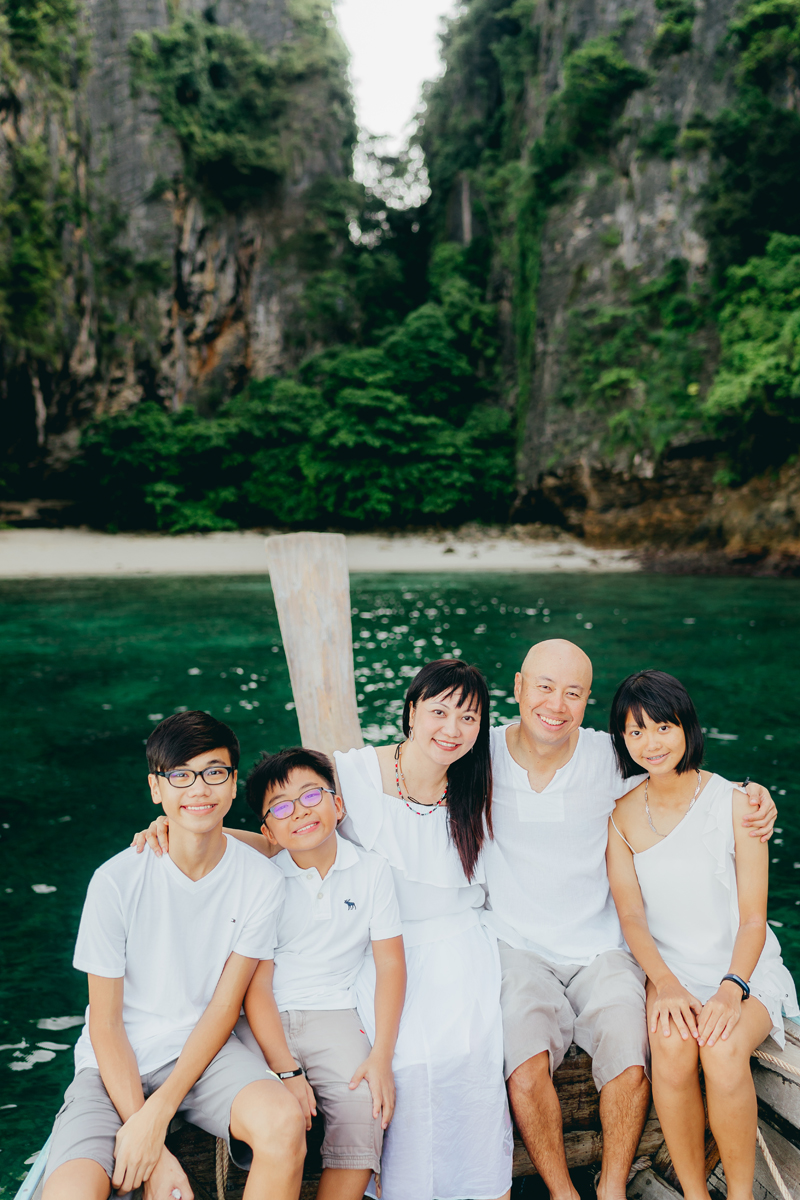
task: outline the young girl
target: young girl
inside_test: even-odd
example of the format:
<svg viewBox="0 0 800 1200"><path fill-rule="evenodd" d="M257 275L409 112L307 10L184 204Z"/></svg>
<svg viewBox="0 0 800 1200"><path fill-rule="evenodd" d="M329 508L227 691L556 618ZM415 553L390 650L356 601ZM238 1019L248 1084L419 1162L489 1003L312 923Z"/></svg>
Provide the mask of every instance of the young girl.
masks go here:
<svg viewBox="0 0 800 1200"><path fill-rule="evenodd" d="M791 1017L799 1014L793 981L781 958L778 941L766 922L769 845L747 835L741 824L748 807L747 797L719 776L701 770L703 738L692 700L676 678L652 669L631 676L620 685L612 704L610 729L623 776L647 773L649 778L618 801L609 827L608 864L610 884L626 941L647 975L647 1004L654 1100L668 1148L686 1200L708 1200L704 1152L705 1117L697 1064L702 1063L710 1125L721 1155L730 1200L752 1200L758 1108L750 1068L750 1055L769 1033L784 1046L782 1010Z"/></svg>
<svg viewBox="0 0 800 1200"><path fill-rule="evenodd" d="M479 921L484 899L481 847L491 832L491 781L488 690L480 672L456 660L442 660L423 667L408 689L403 716L404 743L335 754L340 787L348 811L340 832L386 858L393 872L403 926L408 979L405 1004L393 1064L396 1088L396 1111L385 1136L381 1168L381 1200L506 1200L510 1194L513 1139L504 1085L499 960L496 942ZM374 967L368 959L357 990L358 1007L370 1039L373 1033Z"/></svg>

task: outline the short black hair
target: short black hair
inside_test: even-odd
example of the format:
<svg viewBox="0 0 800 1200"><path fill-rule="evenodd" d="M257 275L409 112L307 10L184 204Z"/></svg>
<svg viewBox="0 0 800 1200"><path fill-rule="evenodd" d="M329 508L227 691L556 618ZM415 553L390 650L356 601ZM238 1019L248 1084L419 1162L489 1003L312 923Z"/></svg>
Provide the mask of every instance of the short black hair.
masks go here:
<svg viewBox="0 0 800 1200"><path fill-rule="evenodd" d="M330 759L322 752L300 747L292 747L272 754L264 753L259 761L253 766L246 780L246 802L261 821L263 814L263 805L266 794L272 787L284 785L292 771L305 768L312 771L323 779L332 791L336 790L333 766Z"/></svg>
<svg viewBox="0 0 800 1200"><path fill-rule="evenodd" d="M190 759L217 748L227 748L232 767L238 767L240 752L239 741L232 729L204 711L194 710L175 714L160 722L151 733L146 744L148 766L151 773L161 770L168 770L186 764Z"/></svg>
<svg viewBox="0 0 800 1200"><path fill-rule="evenodd" d="M704 754L704 738L694 705L684 686L674 676L658 670L645 670L629 676L621 683L612 701L609 726L619 767L624 778L644 773L642 767L632 760L625 745L624 733L629 713L641 725L644 713L653 721L680 725L685 735L686 749L676 769L678 774L697 769L701 766Z"/></svg>

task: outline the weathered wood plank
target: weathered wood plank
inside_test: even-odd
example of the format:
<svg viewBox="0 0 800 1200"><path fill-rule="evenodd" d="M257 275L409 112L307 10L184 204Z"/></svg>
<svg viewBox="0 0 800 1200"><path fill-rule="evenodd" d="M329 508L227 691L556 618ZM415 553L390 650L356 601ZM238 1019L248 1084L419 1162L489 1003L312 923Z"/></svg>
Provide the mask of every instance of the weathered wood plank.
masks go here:
<svg viewBox="0 0 800 1200"><path fill-rule="evenodd" d="M654 1171L648 1169L637 1174L628 1186L627 1193L629 1200L681 1200L681 1194L672 1187Z"/></svg>
<svg viewBox="0 0 800 1200"><path fill-rule="evenodd" d="M753 1074L756 1092L759 1099L776 1113L796 1128L800 1128L800 1080L794 1079L781 1073L770 1065L753 1060Z"/></svg>
<svg viewBox="0 0 800 1200"><path fill-rule="evenodd" d="M800 1197L800 1151L763 1121L759 1121L759 1127L769 1150L788 1189L793 1196ZM779 1191L760 1149L757 1149L755 1175L753 1191L754 1200L781 1200ZM723 1196L727 1196L727 1188L721 1163L709 1181L710 1185Z"/></svg>
<svg viewBox="0 0 800 1200"><path fill-rule="evenodd" d="M329 753L363 746L357 708L353 661L349 581L344 535L303 532L266 538L267 559L303 745Z"/></svg>

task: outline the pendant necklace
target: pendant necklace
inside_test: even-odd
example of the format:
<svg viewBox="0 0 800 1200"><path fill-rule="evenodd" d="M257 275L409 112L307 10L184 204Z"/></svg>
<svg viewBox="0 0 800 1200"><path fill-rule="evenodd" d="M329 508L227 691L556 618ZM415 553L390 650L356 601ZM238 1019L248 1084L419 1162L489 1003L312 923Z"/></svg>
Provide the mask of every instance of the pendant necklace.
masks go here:
<svg viewBox="0 0 800 1200"><path fill-rule="evenodd" d="M646 813L649 825L651 829L658 837L663 838L669 836L660 833L654 826L652 819L648 801L648 795L649 775L645 783L645 792L644 796ZM697 772L697 787L691 802L682 820L686 817L693 807L698 797L700 791L702 779L700 769Z"/></svg>
<svg viewBox="0 0 800 1200"><path fill-rule="evenodd" d="M445 803L447 795L447 784L440 799L431 805L425 805L415 800L408 790L401 765L401 747L399 743L395 752L395 762L396 784L399 798L403 800L409 810L421 817L430 815L439 807ZM409 799L412 803L429 810L426 812L419 812L409 804ZM400 780L406 787L406 796L404 796Z"/></svg>

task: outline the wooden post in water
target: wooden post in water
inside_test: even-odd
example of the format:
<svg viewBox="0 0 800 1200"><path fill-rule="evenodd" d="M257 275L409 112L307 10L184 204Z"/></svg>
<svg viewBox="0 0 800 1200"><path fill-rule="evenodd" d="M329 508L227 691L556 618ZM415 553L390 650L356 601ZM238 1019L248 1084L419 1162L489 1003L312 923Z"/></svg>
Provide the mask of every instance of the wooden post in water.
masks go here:
<svg viewBox="0 0 800 1200"><path fill-rule="evenodd" d="M303 532L266 538L267 559L303 745L330 754L364 746L357 710L353 660L350 595L345 536L339 534Z"/></svg>

